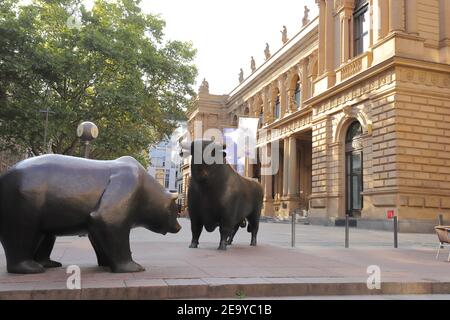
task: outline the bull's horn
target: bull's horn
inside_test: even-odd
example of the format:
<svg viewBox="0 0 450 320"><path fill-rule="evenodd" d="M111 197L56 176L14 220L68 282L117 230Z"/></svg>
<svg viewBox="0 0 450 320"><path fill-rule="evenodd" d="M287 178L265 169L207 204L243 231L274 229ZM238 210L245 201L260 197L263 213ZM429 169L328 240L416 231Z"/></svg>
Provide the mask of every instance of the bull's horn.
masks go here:
<svg viewBox="0 0 450 320"><path fill-rule="evenodd" d="M181 145L182 149L186 150L190 150L191 146L191 144L189 142L185 141L181 142L180 143L180 147Z"/></svg>
<svg viewBox="0 0 450 320"><path fill-rule="evenodd" d="M170 196L172 200L174 200L178 198L179 194L177 193L170 193Z"/></svg>

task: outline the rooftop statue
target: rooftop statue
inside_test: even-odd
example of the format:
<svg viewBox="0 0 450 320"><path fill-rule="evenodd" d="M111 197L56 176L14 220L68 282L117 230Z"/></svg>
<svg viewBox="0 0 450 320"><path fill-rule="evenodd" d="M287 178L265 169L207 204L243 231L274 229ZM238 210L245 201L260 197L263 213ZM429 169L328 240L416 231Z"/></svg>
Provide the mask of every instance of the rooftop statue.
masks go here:
<svg viewBox="0 0 450 320"><path fill-rule="evenodd" d="M264 52L266 61L267 60L271 57L271 55L269 45L270 44L266 43L266 46Z"/></svg>
<svg viewBox="0 0 450 320"><path fill-rule="evenodd" d="M207 82L205 78L204 78L201 85L199 89L199 92L204 93L209 93L209 85L208 80Z"/></svg>
<svg viewBox="0 0 450 320"><path fill-rule="evenodd" d="M305 4L304 9L304 16L302 20L302 25L303 27L307 25L310 21L309 18L309 14L310 10Z"/></svg>
<svg viewBox="0 0 450 320"><path fill-rule="evenodd" d="M244 75L242 67L240 70L239 77L239 83L242 83L244 80Z"/></svg>
<svg viewBox="0 0 450 320"><path fill-rule="evenodd" d="M254 72L255 72L256 68L256 64L253 55L251 58L251 71Z"/></svg>
<svg viewBox="0 0 450 320"><path fill-rule="evenodd" d="M283 26L283 30L281 31L282 35L282 41L284 45L288 40L287 31L287 30L286 26Z"/></svg>

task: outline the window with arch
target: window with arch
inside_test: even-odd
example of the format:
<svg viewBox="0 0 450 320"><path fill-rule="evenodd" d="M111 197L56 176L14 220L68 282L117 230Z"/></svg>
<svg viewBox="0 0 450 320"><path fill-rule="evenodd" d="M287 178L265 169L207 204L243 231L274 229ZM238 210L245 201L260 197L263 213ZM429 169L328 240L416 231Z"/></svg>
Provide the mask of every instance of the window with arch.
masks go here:
<svg viewBox="0 0 450 320"><path fill-rule="evenodd" d="M238 124L238 119L237 115L234 115L233 118L232 122L232 126L237 126Z"/></svg>
<svg viewBox="0 0 450 320"><path fill-rule="evenodd" d="M301 88L300 79L298 79L296 83L296 85L294 93L294 97L295 101L296 104L298 109L302 108L301 107Z"/></svg>
<svg viewBox="0 0 450 320"><path fill-rule="evenodd" d="M345 161L346 183L346 210L348 215L352 217L358 217L361 215L361 211L363 207L363 199L362 195L363 189L363 163L362 140L362 129L361 124L357 121L355 121L350 124L346 134L345 145Z"/></svg>
<svg viewBox="0 0 450 320"><path fill-rule="evenodd" d="M276 119L282 118L281 117L281 107L280 98L280 94L278 93L275 100L275 106L274 115Z"/></svg>
<svg viewBox="0 0 450 320"><path fill-rule="evenodd" d="M369 0L356 0L355 7L353 15L353 19L354 39L353 43L354 49L354 56L358 56L368 50L369 44L369 31L370 27L369 4Z"/></svg>

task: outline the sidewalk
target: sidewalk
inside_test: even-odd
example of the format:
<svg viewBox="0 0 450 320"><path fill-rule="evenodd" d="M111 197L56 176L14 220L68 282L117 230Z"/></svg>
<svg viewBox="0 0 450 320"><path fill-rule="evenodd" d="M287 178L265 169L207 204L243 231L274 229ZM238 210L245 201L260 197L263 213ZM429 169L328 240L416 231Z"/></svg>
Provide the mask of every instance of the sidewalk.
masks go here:
<svg viewBox="0 0 450 320"><path fill-rule="evenodd" d="M389 294L397 295L412 294L450 294L450 263L445 262L449 251L444 250L439 261L435 260L437 240L435 235L413 234L399 234L400 249L392 249L392 233L351 229L350 238L350 249L344 249L344 228L299 225L296 230L297 238L296 248L290 248L290 224L261 223L258 247L249 247L250 235L243 228L238 232L234 245L224 252L217 250L219 235L217 230L211 234L203 231L198 249L189 249L190 225L188 220L181 219L182 229L179 234L162 236L143 229L134 230L131 237L133 256L135 260L146 268L146 272L131 274L113 274L97 267L95 255L87 238L72 237L58 238L52 258L63 263L63 268L48 270L45 274L31 275L14 275L6 273L4 253L0 250L0 299L108 299L215 298L270 297ZM68 290L65 285L69 275L65 269L70 265L78 265L81 269L81 290ZM381 268L381 290L368 290L366 283L368 276L367 267L375 264Z"/></svg>

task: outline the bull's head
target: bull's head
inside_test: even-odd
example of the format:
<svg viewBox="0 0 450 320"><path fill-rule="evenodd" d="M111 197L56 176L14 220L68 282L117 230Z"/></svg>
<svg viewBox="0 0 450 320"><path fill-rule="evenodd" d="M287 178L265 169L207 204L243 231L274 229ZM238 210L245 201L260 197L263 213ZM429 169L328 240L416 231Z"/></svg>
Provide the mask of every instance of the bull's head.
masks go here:
<svg viewBox="0 0 450 320"><path fill-rule="evenodd" d="M226 147L224 144L215 142L210 140L196 140L189 144L185 142L181 144L183 155L191 155L191 171L193 179L199 181L203 181L209 178L215 171L220 166L226 163L226 153L225 151Z"/></svg>

